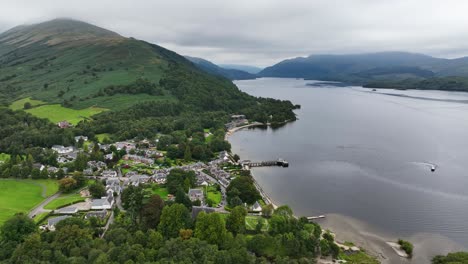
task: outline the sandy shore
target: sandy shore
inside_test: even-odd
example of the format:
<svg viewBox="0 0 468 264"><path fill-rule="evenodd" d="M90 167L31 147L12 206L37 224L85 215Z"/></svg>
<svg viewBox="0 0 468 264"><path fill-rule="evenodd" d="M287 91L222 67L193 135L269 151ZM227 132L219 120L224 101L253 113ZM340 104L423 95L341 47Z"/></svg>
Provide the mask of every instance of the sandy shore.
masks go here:
<svg viewBox="0 0 468 264"><path fill-rule="evenodd" d="M466 249L446 237L434 234L421 233L408 237L400 237L409 241L414 245L414 254L412 259L408 259L400 257L387 242L394 242L401 238L376 229L363 222L353 218L336 214L327 214L325 219L317 221L323 228L328 229L335 233L339 242L350 241L356 245L365 249L369 254L378 258L383 263L413 263L417 264L422 263L426 264L431 262L431 259L436 255L444 255L450 252L461 251Z"/></svg>
<svg viewBox="0 0 468 264"><path fill-rule="evenodd" d="M264 126L265 124L259 122L255 122L250 124L238 127L236 127L227 131L225 135L225 140L228 140L229 136L230 136L237 131L238 131L245 128L259 126Z"/></svg>

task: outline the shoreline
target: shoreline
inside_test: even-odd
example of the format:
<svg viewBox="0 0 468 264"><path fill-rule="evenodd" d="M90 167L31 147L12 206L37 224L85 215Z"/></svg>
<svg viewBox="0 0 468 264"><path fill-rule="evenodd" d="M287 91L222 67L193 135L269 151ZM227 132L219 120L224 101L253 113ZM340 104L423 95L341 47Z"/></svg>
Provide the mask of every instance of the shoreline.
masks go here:
<svg viewBox="0 0 468 264"><path fill-rule="evenodd" d="M398 236L379 229L363 221L345 215L334 213L328 213L325 218L316 221L323 229L327 229L336 234L337 242L343 242L348 241L352 242L357 246L365 250L366 253L376 258L381 263L387 264L400 263L430 263L432 259L435 255L446 255L447 253L467 250L467 248L442 235L425 233L418 233L402 236ZM412 258L405 258L399 255L389 243L398 241L401 238L410 241L414 246L414 253ZM250 169L255 186L260 193L265 203L270 204L276 209L280 203L275 203L269 194L265 192L255 177L252 169ZM226 133L225 140L228 140L229 136L242 129L266 124L256 123L234 128L230 130Z"/></svg>
<svg viewBox="0 0 468 264"><path fill-rule="evenodd" d="M233 128L227 131L224 138L227 141L230 136L236 132L245 128L260 126L264 126L269 124L266 124L258 122L254 122L254 123L249 124L238 127Z"/></svg>

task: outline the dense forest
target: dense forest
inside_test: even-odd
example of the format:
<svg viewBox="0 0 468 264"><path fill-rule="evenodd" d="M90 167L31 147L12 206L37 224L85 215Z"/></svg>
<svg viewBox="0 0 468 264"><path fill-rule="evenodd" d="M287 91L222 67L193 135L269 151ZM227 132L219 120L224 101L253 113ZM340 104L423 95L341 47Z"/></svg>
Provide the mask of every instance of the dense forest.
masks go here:
<svg viewBox="0 0 468 264"><path fill-rule="evenodd" d="M121 196L124 211L114 209L115 221L103 236L98 221L92 220L86 221L80 218L69 218L57 223L55 232L39 232L35 223L28 217L22 214L15 215L0 228L0 261L7 263L145 263L149 262L160 263L268 263L272 261L276 263L315 263L315 258L320 254L324 256L338 256L339 250L331 235L323 235L324 239L320 240L322 230L319 225L310 223L304 218L298 219L294 217L290 208L284 205L266 214L263 221L259 220L254 230L246 228L245 221L248 212L241 206L233 207L230 214L210 213L201 212L196 215L190 213L192 205L188 197L181 195L174 201L164 201L158 196L147 192L144 186L125 188ZM175 170L168 178L169 188L186 190L194 180L194 173Z"/></svg>
<svg viewBox="0 0 468 264"><path fill-rule="evenodd" d="M458 77L454 76L452 77L436 77L422 80L418 79L407 79L398 81L390 80L373 81L368 83L364 85L364 87L371 88L382 88L405 89L435 90L460 91L468 92L468 77Z"/></svg>

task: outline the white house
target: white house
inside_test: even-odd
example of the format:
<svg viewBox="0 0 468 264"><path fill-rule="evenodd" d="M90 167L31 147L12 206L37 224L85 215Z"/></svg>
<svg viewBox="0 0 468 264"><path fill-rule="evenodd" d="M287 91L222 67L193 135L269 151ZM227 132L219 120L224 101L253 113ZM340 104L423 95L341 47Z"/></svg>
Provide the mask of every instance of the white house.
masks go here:
<svg viewBox="0 0 468 264"><path fill-rule="evenodd" d="M262 207L261 206L258 202L257 200L252 207L252 211L256 212L260 212L262 211Z"/></svg>
<svg viewBox="0 0 468 264"><path fill-rule="evenodd" d="M112 192L111 192L109 193L108 193L107 197L103 197L100 199L94 199L92 200L91 209L94 210L99 210L110 209L113 207L114 203L114 198Z"/></svg>

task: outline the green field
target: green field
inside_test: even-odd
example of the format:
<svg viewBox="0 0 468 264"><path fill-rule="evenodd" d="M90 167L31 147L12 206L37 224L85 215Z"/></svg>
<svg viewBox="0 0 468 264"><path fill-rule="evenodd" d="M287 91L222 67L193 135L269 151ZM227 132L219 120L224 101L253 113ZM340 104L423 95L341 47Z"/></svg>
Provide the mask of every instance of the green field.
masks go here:
<svg viewBox="0 0 468 264"><path fill-rule="evenodd" d="M44 104L46 104L47 103L39 100L34 100L30 98L25 98L16 101L11 104L9 108L13 110L19 110L24 109L24 104L27 102L29 102L33 107L36 106Z"/></svg>
<svg viewBox="0 0 468 264"><path fill-rule="evenodd" d="M60 208L65 205L72 203L74 203L80 201L84 201L85 199L84 197L80 197L82 196L78 193L73 193L75 194L66 194L62 195L48 203L48 204L44 206L44 209L54 210Z"/></svg>
<svg viewBox="0 0 468 264"><path fill-rule="evenodd" d="M25 111L31 114L40 118L48 118L51 122L56 123L65 120L75 125L81 121L101 112L105 111L108 109L94 107L90 107L85 109L77 110L69 108L65 108L58 104L54 104L50 105L45 105L29 109Z"/></svg>
<svg viewBox="0 0 468 264"><path fill-rule="evenodd" d="M159 195L163 200L167 200L168 192L167 188L161 186L157 184L155 184L150 188L149 189L153 195L154 194Z"/></svg>
<svg viewBox="0 0 468 264"><path fill-rule="evenodd" d="M104 139L108 138L106 139L110 139L110 137L111 135L107 133L103 133L101 134L97 134L95 135L98 141L102 143L104 140Z"/></svg>
<svg viewBox="0 0 468 264"><path fill-rule="evenodd" d="M45 196L47 197L51 196L57 192L58 192L59 187L58 185L58 181L50 179L46 179L32 180L28 179L23 181L37 185L41 185L45 191Z"/></svg>
<svg viewBox="0 0 468 264"><path fill-rule="evenodd" d="M5 221L16 213L21 212L27 213L30 210L42 202L46 197L42 197L43 190L42 185L34 183L31 179L26 181L22 180L5 179L0 181L0 225L2 225Z"/></svg>
<svg viewBox="0 0 468 264"><path fill-rule="evenodd" d="M215 187L214 186L211 186L207 187L207 198L210 199L214 202L214 206L216 206L220 203L222 199L222 195L220 191L217 191Z"/></svg>

